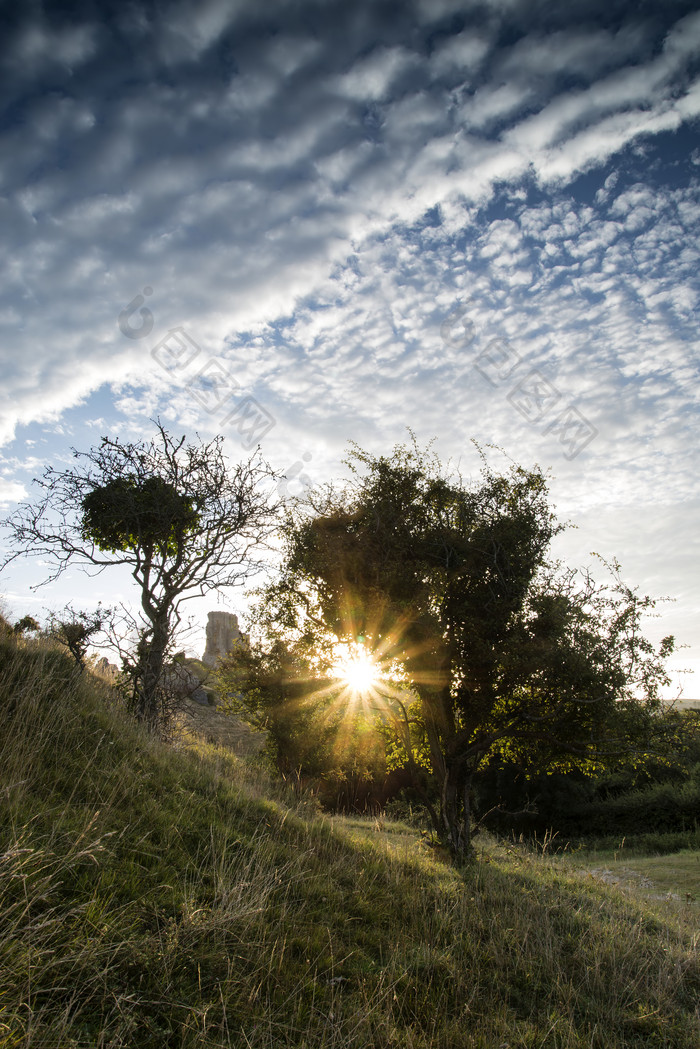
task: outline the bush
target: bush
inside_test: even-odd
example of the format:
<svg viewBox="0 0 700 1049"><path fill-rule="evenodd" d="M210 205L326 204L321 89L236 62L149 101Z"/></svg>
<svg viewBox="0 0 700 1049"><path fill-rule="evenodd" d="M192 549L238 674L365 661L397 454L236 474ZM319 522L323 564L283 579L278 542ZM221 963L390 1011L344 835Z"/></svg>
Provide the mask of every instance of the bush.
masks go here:
<svg viewBox="0 0 700 1049"><path fill-rule="evenodd" d="M693 779L679 785L667 783L655 784L616 796L594 800L574 808L568 817L564 818L558 826L567 833L606 835L681 832L697 829L700 810L700 782Z"/></svg>
<svg viewBox="0 0 700 1049"><path fill-rule="evenodd" d="M700 829L684 832L640 834L640 835L588 836L582 839L569 840L568 844L573 851L578 849L597 852L616 852L620 855L629 857L634 856L666 855L684 850L700 850ZM565 845L566 839L556 839Z"/></svg>

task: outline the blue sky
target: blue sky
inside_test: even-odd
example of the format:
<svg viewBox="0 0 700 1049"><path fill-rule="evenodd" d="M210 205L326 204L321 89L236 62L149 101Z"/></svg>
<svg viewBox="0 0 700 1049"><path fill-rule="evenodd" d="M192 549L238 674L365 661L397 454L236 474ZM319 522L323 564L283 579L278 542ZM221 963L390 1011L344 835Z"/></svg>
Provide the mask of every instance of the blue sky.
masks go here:
<svg viewBox="0 0 700 1049"><path fill-rule="evenodd" d="M226 435L229 456L238 457L256 439L273 465L294 475L288 494L339 475L348 439L378 453L405 439L407 425L470 476L479 470L472 439L501 446L513 459L552 470L551 495L561 517L577 526L559 539L556 551L573 564L592 565L591 550L621 561L626 579L646 592L675 598L648 627L653 638L672 632L687 646L671 664L700 672L698 429L698 235L700 228L700 15L691 2L654 3L416 0L409 2L134 3L6 4L0 9L1 182L0 499L6 512L31 491L31 477L108 435L149 437L156 413L172 430ZM6 571L0 589L18 614L77 600L129 598L128 580L86 580L76 571L46 590L29 593L41 566L28 564ZM246 600L231 592L221 605L245 615ZM700 696L698 673L684 677L685 695Z"/></svg>

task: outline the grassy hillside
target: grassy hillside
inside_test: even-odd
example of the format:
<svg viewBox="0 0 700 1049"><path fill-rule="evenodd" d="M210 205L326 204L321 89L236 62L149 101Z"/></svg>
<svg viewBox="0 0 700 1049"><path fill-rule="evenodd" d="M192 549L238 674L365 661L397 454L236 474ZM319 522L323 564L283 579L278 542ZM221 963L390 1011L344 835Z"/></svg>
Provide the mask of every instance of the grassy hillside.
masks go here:
<svg viewBox="0 0 700 1049"><path fill-rule="evenodd" d="M633 1046L695 1047L700 1041L700 964L695 950L697 905L626 896L568 865L491 844L465 873L457 871L407 827L325 818L289 804L231 753L203 743L175 750L146 737L126 717L106 686L87 675L80 679L62 653L5 637L0 648L0 1047L244 1047L457 1049L461 1047L591 1049Z"/></svg>

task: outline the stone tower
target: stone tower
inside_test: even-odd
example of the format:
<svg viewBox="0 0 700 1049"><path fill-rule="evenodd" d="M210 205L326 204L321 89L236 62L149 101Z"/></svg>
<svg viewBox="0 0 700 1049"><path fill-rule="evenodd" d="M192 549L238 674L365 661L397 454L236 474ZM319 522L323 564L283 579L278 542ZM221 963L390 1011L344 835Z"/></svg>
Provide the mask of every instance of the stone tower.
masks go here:
<svg viewBox="0 0 700 1049"><path fill-rule="evenodd" d="M208 620L206 630L206 648L201 661L209 666L214 666L219 658L224 657L233 649L236 641L242 637L239 629L237 616L232 613L214 611L208 613Z"/></svg>

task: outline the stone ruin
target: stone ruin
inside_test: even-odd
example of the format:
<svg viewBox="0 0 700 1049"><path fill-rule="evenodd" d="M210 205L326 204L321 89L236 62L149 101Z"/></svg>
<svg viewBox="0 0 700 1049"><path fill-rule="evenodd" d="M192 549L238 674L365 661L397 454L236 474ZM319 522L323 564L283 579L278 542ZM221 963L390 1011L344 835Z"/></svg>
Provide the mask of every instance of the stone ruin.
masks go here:
<svg viewBox="0 0 700 1049"><path fill-rule="evenodd" d="M220 658L227 656L239 642L248 643L248 636L240 632L237 615L227 612L214 611L208 613L208 620L206 628L206 647L201 661L209 668L214 668ZM168 664L164 669L163 683L166 689L181 697L187 697L204 706L209 703L208 695L198 675L184 663L177 660ZM119 668L103 657L95 661L95 670L101 676L115 682L120 674Z"/></svg>
<svg viewBox="0 0 700 1049"><path fill-rule="evenodd" d="M102 657L97 659L94 665L94 669L99 675L112 681L116 681L120 674L120 670L118 666L111 663L106 657Z"/></svg>
<svg viewBox="0 0 700 1049"><path fill-rule="evenodd" d="M206 628L206 647L202 659L203 664L211 667L215 666L219 658L223 658L233 650L237 642L246 639L239 629L237 616L233 613L214 611L208 613L208 620Z"/></svg>

